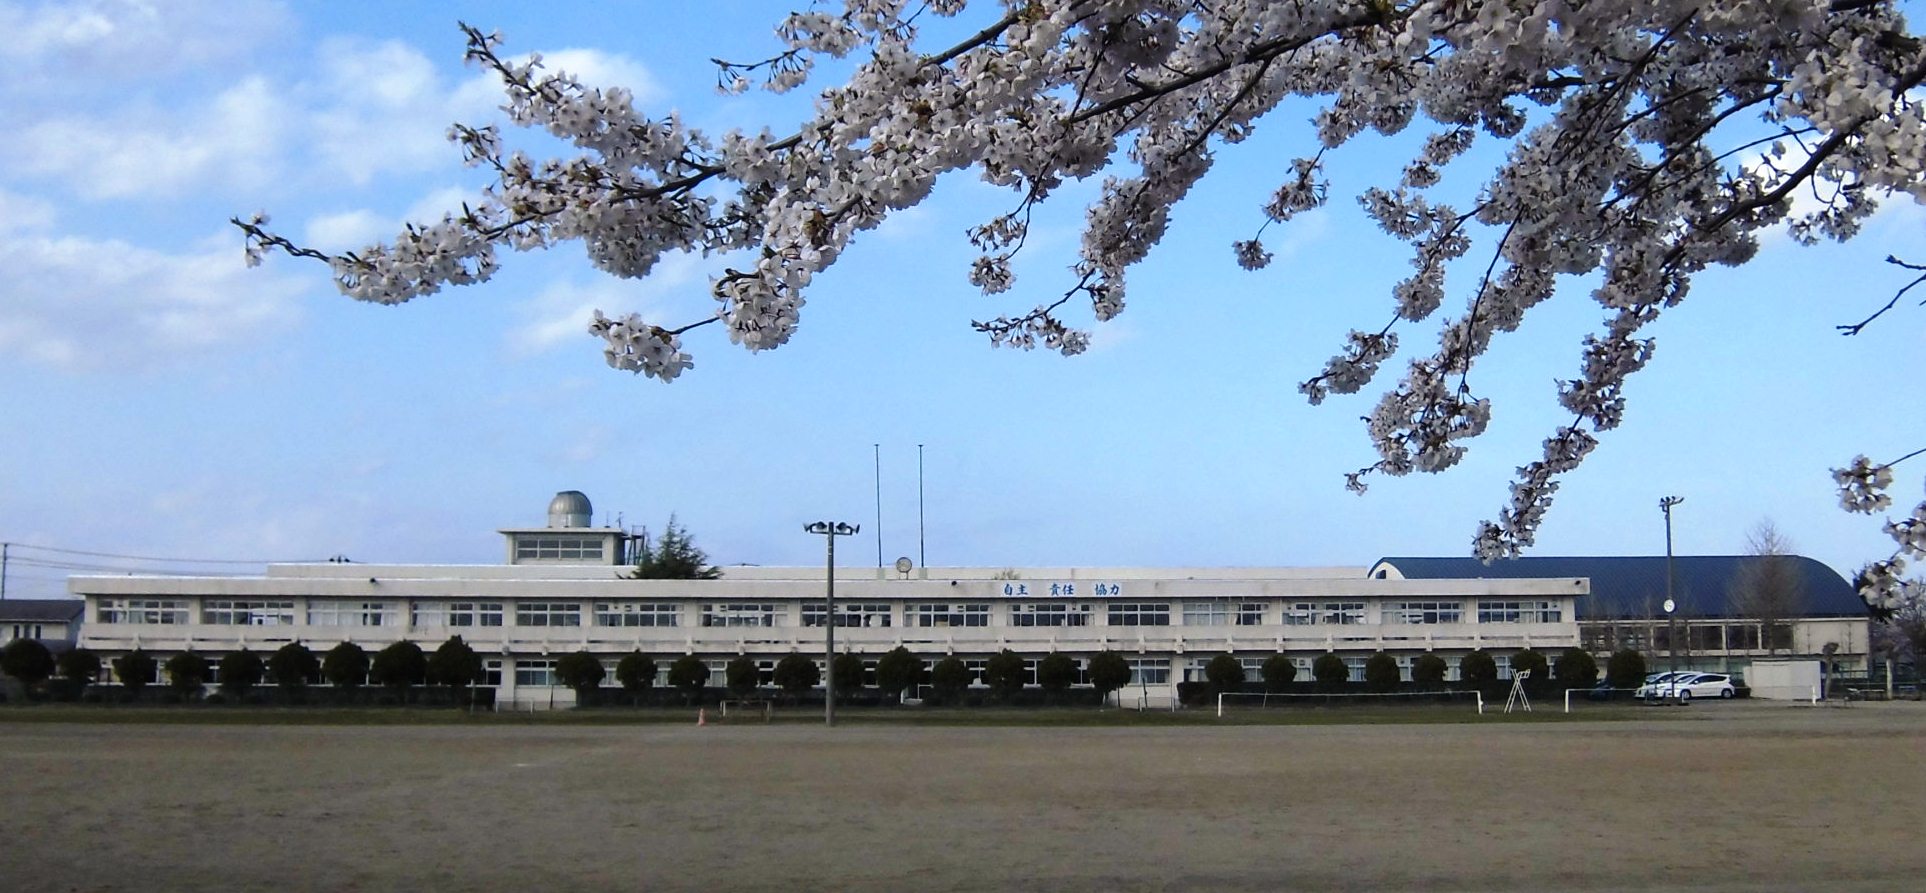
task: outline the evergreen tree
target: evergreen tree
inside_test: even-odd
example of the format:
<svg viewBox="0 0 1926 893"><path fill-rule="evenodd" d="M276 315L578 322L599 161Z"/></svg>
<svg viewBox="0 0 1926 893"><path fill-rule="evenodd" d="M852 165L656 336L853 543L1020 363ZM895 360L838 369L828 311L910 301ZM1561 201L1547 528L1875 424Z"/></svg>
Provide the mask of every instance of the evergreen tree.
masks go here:
<svg viewBox="0 0 1926 893"><path fill-rule="evenodd" d="M274 652L267 660L267 678L286 693L304 689L312 679L321 673L321 661L306 646L298 642L290 642Z"/></svg>
<svg viewBox="0 0 1926 893"><path fill-rule="evenodd" d="M1261 668L1266 691L1276 693L1285 691L1294 681L1297 674L1297 668L1294 661L1284 654L1275 654L1267 659Z"/></svg>
<svg viewBox="0 0 1926 893"><path fill-rule="evenodd" d="M237 698L245 697L261 681L265 667L259 656L246 648L226 655L220 660L219 667L220 689Z"/></svg>
<svg viewBox="0 0 1926 893"><path fill-rule="evenodd" d="M640 535L641 543L636 555L636 565L631 579L717 579L721 574L720 570L708 563L708 558L672 514L660 537L651 542L648 531L644 529Z"/></svg>

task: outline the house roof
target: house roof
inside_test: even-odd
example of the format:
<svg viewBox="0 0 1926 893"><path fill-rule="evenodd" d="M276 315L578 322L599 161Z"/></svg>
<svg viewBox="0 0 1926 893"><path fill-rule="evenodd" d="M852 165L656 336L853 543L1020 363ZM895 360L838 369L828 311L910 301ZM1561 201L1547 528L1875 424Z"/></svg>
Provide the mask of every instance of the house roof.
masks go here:
<svg viewBox="0 0 1926 893"><path fill-rule="evenodd" d="M1637 557L1610 556L1606 557L1532 557L1484 562L1472 557L1384 557L1374 564L1369 575L1423 579L1581 577L1591 579L1590 595L1577 599L1576 620L1589 620L1663 616L1667 560L1664 556ZM1672 591L1681 617L1715 618L1736 616L1728 593L1746 563L1765 560L1756 556L1677 556L1672 559L1673 572ZM1794 614L1801 617L1865 617L1868 608L1849 582L1826 564L1803 556L1782 556L1795 566L1805 606Z"/></svg>
<svg viewBox="0 0 1926 893"><path fill-rule="evenodd" d="M83 614L84 601L80 599L0 599L0 622L30 621L35 622L73 622Z"/></svg>

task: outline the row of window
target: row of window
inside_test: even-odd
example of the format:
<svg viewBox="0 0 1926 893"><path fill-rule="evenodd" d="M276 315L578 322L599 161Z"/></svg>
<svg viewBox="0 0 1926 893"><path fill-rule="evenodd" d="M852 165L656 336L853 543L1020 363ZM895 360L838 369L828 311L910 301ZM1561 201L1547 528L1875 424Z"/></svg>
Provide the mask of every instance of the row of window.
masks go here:
<svg viewBox="0 0 1926 893"><path fill-rule="evenodd" d="M1185 626L1262 625L1278 617L1265 602L1182 601L1175 616L1170 602L1112 602L1101 606L1108 626L1171 626L1177 616ZM407 624L417 627L503 627L509 615L506 603L420 601L407 604ZM301 615L294 600L205 600L200 622L212 625L293 625ZM587 617L598 627L675 627L683 624L683 605L677 602L593 602ZM319 626L400 626L403 617L396 603L315 600L306 605L306 623ZM696 624L705 627L780 627L791 622L787 603L719 602L699 604ZM996 607L992 602L908 603L900 614L903 625L915 627L989 627ZM188 601L157 599L101 599L97 610L100 623L188 624ZM1009 603L1009 625L1019 627L1077 627L1095 625L1093 604ZM1284 625L1357 625L1367 623L1367 602L1289 602L1282 605L1281 620ZM1405 601L1382 604L1378 615L1383 624L1463 624L1466 604L1454 601ZM1476 601L1477 623L1557 623L1563 612L1556 601ZM584 602L521 601L513 606L514 625L526 627L579 627L585 624ZM894 605L886 602L838 602L834 620L836 627L891 627L899 617ZM827 614L822 603L804 603L800 618L804 627L823 627Z"/></svg>

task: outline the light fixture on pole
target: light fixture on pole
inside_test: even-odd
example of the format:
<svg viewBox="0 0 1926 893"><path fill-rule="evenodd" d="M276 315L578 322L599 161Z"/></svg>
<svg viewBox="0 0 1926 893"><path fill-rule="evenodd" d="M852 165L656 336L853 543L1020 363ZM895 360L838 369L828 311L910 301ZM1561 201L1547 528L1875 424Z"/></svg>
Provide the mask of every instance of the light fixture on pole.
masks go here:
<svg viewBox="0 0 1926 893"><path fill-rule="evenodd" d="M1672 534L1672 509L1684 501L1683 497L1669 496L1661 498L1659 504L1665 519L1666 547L1666 598L1663 606L1668 616L1668 652L1671 671L1676 675L1672 676L1675 685L1678 666L1678 655L1680 644L1677 626L1676 603L1674 599L1673 547Z"/></svg>
<svg viewBox="0 0 1926 893"><path fill-rule="evenodd" d="M836 537L855 535L861 527L842 522L818 521L804 525L806 533L826 536L826 596L824 618L826 633L825 656L825 725L834 726L835 687L834 672L834 631L836 624L834 604L835 544Z"/></svg>

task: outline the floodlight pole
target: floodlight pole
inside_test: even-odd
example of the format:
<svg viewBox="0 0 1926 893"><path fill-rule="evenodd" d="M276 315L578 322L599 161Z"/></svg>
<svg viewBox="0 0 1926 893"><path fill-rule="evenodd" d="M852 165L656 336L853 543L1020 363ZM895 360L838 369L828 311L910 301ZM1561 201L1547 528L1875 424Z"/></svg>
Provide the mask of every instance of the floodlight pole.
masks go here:
<svg viewBox="0 0 1926 893"><path fill-rule="evenodd" d="M1660 507L1664 516L1666 537L1666 607L1670 637L1668 652L1671 671L1677 673L1679 642L1677 624L1676 603L1674 599L1673 546L1672 527L1672 509L1684 501L1682 497L1669 496L1661 498Z"/></svg>
<svg viewBox="0 0 1926 893"><path fill-rule="evenodd" d="M860 527L842 522L818 521L804 525L804 532L826 536L826 595L824 619L826 633L825 648L825 725L833 727L835 723L834 636L836 617L834 610L834 583L835 553L834 545L836 537L853 535L859 532Z"/></svg>

